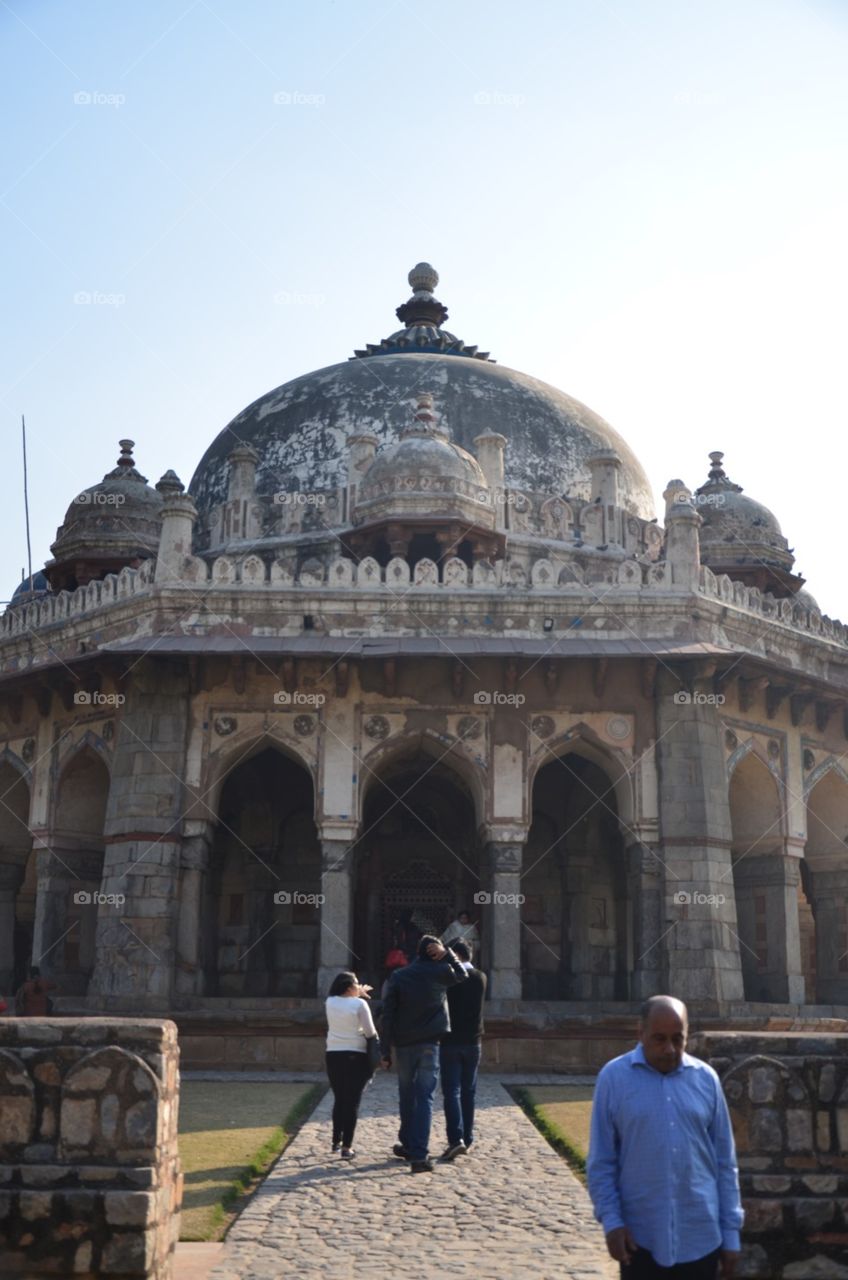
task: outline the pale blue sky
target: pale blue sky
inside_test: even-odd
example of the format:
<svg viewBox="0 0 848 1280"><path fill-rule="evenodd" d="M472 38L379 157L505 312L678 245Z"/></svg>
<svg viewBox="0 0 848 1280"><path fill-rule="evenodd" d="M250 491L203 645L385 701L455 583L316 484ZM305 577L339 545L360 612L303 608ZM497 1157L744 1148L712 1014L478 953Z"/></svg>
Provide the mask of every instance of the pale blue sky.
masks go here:
<svg viewBox="0 0 848 1280"><path fill-rule="evenodd" d="M391 333L412 263L429 259L440 272L450 329L510 365L558 385L606 417L639 455L659 495L670 477L702 483L709 449L725 449L728 474L776 512L823 611L848 620L844 556L848 182L848 6L835 0L530 0L526 3L305 2L0 0L0 98L6 126L0 170L0 221L5 257L0 379L7 499L2 506L3 598L15 587L26 559L18 441L21 410L27 414L34 565L41 566L70 499L115 464L119 437L134 438L139 466L153 483L171 466L187 484L206 446L231 417L263 392Z"/></svg>

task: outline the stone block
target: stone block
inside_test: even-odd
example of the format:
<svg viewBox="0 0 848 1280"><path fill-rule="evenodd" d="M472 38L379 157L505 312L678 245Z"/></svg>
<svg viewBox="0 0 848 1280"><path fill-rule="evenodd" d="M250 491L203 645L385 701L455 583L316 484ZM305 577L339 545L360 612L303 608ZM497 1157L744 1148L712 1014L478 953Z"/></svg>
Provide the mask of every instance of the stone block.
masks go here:
<svg viewBox="0 0 848 1280"><path fill-rule="evenodd" d="M104 1199L106 1220L110 1225L121 1226L139 1226L152 1225L155 1220L156 1199L152 1193L134 1192L106 1192Z"/></svg>
<svg viewBox="0 0 848 1280"><path fill-rule="evenodd" d="M783 1231L783 1203L779 1200L752 1199L744 1201L746 1234Z"/></svg>
<svg viewBox="0 0 848 1280"><path fill-rule="evenodd" d="M819 1230L828 1225L833 1225L836 1214L836 1206L834 1200L815 1198L808 1199L797 1199L792 1201L797 1226L800 1230L808 1233Z"/></svg>
<svg viewBox="0 0 848 1280"><path fill-rule="evenodd" d="M793 1151L802 1151L811 1150L813 1145L812 1134L812 1115L808 1110L790 1109L786 1111L786 1129L789 1149Z"/></svg>
<svg viewBox="0 0 848 1280"><path fill-rule="evenodd" d="M761 1107L754 1110L751 1116L749 1127L751 1149L766 1151L780 1151L783 1145L782 1130L779 1113L771 1108Z"/></svg>
<svg viewBox="0 0 848 1280"><path fill-rule="evenodd" d="M817 1112L816 1121L816 1144L819 1151L826 1152L830 1150L831 1144L830 1115L828 1111L821 1110Z"/></svg>

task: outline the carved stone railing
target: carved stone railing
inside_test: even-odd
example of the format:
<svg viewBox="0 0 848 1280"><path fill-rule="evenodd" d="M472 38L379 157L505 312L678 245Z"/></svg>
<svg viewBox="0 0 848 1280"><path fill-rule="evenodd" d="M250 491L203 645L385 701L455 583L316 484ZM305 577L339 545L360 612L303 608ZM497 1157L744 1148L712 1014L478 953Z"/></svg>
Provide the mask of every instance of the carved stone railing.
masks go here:
<svg viewBox="0 0 848 1280"><path fill-rule="evenodd" d="M211 561L195 555L186 559L174 587L208 593L217 589L314 590L486 590L579 593L610 589L664 592L672 589L669 567L664 561L648 563L634 559L604 559L589 573L576 561L512 556L494 563L479 560L471 569L458 556L447 560L440 569L434 559L420 559L412 569L404 558L394 557L384 568L371 556L357 563L345 557L310 557L297 568L291 560L277 558L270 560L254 551L247 554L221 555ZM146 561L137 571L129 568L69 593L65 591L33 603L8 609L0 620L0 640L87 615L153 589L154 561ZM781 599L701 567L699 593L741 611L843 645L848 645L848 626L790 599Z"/></svg>

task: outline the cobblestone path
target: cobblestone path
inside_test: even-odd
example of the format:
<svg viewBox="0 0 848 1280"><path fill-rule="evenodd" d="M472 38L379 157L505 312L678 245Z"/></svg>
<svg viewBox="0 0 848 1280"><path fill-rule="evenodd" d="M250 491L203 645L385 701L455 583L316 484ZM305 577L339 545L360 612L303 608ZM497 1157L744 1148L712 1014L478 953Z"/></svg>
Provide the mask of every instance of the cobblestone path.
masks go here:
<svg viewBox="0 0 848 1280"><path fill-rule="evenodd" d="M483 1076L478 1086L479 1131L471 1153L428 1174L411 1175L408 1165L390 1156L392 1144L397 1141L397 1081L394 1073L380 1073L365 1093L355 1143L357 1156L350 1164L329 1153L331 1097L329 1091L228 1234L223 1260L212 1272L209 1280L276 1280L283 1277L319 1277L323 1280L356 1280L382 1275L408 1280L454 1274L488 1280L617 1280L618 1269L608 1256L586 1192L561 1158L551 1149L496 1078ZM444 1126L438 1093L430 1151L436 1154L444 1149Z"/></svg>

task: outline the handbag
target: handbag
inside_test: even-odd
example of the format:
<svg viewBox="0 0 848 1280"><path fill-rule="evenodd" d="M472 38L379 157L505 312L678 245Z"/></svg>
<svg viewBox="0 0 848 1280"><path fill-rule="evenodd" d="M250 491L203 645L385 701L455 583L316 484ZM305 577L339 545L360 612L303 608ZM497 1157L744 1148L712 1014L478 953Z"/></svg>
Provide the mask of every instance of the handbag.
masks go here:
<svg viewBox="0 0 848 1280"><path fill-rule="evenodd" d="M375 1074L382 1060L382 1055L379 1037L375 1035L366 1039L366 1048L369 1071L371 1076Z"/></svg>
<svg viewBox="0 0 848 1280"><path fill-rule="evenodd" d="M384 967L387 969L393 969L407 966L407 957L403 950L399 948L393 948L388 951L384 961Z"/></svg>

